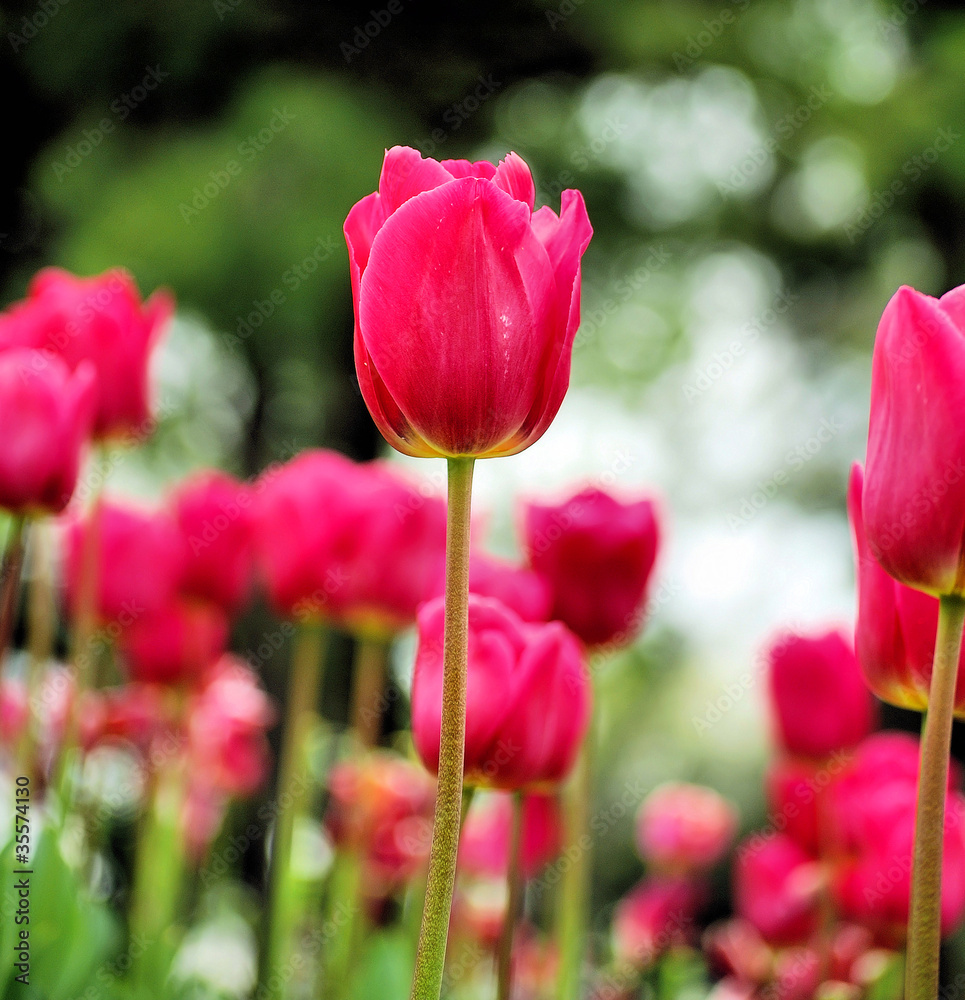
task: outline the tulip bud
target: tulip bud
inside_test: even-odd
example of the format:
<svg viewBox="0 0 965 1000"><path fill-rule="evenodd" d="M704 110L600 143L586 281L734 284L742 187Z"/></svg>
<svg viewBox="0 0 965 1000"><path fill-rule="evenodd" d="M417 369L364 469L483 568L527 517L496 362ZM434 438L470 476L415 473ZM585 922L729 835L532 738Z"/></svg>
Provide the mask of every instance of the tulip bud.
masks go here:
<svg viewBox="0 0 965 1000"><path fill-rule="evenodd" d="M643 802L637 816L636 832L638 849L643 859L655 867L670 872L686 873L710 868L720 860L731 846L737 829L738 815L734 806L712 789L683 783L667 783L653 790Z"/></svg>
<svg viewBox="0 0 965 1000"><path fill-rule="evenodd" d="M577 641L559 622L543 625L528 624L497 601L470 594L465 769L467 782L509 789L561 781L571 769L588 723L591 696L589 679ZM422 760L432 772L438 768L442 705L444 599L438 598L426 604L418 614L419 640L412 691L412 725L414 742Z"/></svg>
<svg viewBox="0 0 965 1000"><path fill-rule="evenodd" d="M362 395L379 429L392 446L409 455L490 457L518 453L540 438L554 418L568 386L572 346L579 322L580 260L593 233L578 191L563 191L560 217L547 207L534 212L535 188L528 166L513 152L500 163L424 160L415 149L394 146L386 153L378 190L355 205L345 221L355 312L355 361Z"/></svg>
<svg viewBox="0 0 965 1000"><path fill-rule="evenodd" d="M931 681L939 608L939 599L898 582L884 570L873 554L864 527L864 487L861 466L856 464L852 469L848 495L848 505L855 549L858 601L856 628L856 650L864 677L871 690L884 701L900 707L921 711L927 708ZM959 661L955 714L965 718L965 649Z"/></svg>
<svg viewBox="0 0 965 1000"><path fill-rule="evenodd" d="M623 503L601 490L590 488L557 505L529 504L524 512L525 547L531 566L548 582L552 595L551 618L563 621L587 646L614 642L624 646L632 640L642 624L648 584L657 554L659 534L652 500Z"/></svg>
<svg viewBox="0 0 965 1000"><path fill-rule="evenodd" d="M250 593L253 571L253 521L250 507L252 500L248 487L222 472L208 470L199 473L179 486L169 502L185 543L185 569L181 589L186 595L218 604L227 612L238 611L246 602Z"/></svg>
<svg viewBox="0 0 965 1000"><path fill-rule="evenodd" d="M863 502L863 522L871 554L899 582L936 595L965 592L965 429L961 417L965 403L965 286L959 286L937 300L903 285L886 306L878 328L873 355L870 419Z"/></svg>
<svg viewBox="0 0 965 1000"><path fill-rule="evenodd" d="M20 346L40 349L59 355L71 370L86 362L92 364L98 377L93 430L94 437L100 439L128 435L142 440L150 429L151 417L148 386L149 356L173 313L173 301L166 292L157 292L142 305L135 283L127 272L119 268L91 278L80 278L58 268L47 268L34 275L26 298L0 315L0 347Z"/></svg>
<svg viewBox="0 0 965 1000"><path fill-rule="evenodd" d="M614 913L612 933L614 956L620 962L643 970L653 965L662 953L671 947L688 944L695 937L695 920L707 890L701 883L682 877L649 877L640 883L618 903Z"/></svg>
<svg viewBox="0 0 965 1000"><path fill-rule="evenodd" d="M0 352L0 424L4 431L4 442L0 452L0 506L15 514L60 513L66 506L75 490L82 451L90 435L97 391L95 371L89 363L82 363L72 373L61 359L44 351L13 348Z"/></svg>
<svg viewBox="0 0 965 1000"><path fill-rule="evenodd" d="M789 753L818 758L827 756L838 750L853 747L870 732L874 724L874 710L872 697L863 679L851 644L841 633L833 631L818 636L808 637L787 634L776 637L768 653L768 669L771 700L779 742Z"/></svg>

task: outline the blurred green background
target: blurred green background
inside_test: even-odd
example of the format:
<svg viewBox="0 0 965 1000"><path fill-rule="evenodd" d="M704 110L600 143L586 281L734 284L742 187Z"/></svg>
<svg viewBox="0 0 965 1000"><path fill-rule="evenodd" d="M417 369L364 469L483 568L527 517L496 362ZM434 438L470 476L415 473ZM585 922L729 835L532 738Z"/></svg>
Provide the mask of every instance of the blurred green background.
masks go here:
<svg viewBox="0 0 965 1000"><path fill-rule="evenodd" d="M0 286L4 304L21 296L33 271L52 262L86 274L126 265L145 291L167 284L178 295L178 321L156 361L162 424L151 444L113 469L110 489L151 496L195 466L215 463L246 477L306 446L325 444L365 459L383 449L357 391L351 357L352 305L341 223L352 204L376 186L384 148L400 142L436 157L496 158L515 148L534 167L540 202L558 207L562 188L583 190L596 233L584 263L584 321L574 354L572 390L552 431L522 457L483 464L478 476L478 505L488 509L492 548L513 552L516 496L546 496L587 478L628 493L643 488L663 496L666 540L648 633L631 651L598 671L606 746L597 810L610 821L596 882L601 930L608 905L640 875L630 838L633 809L653 783L674 775L711 783L742 803L746 829L764 819L760 775L769 737L759 676L761 645L775 628L851 627L853 584L844 498L849 463L864 454L871 345L880 311L900 283L937 294L965 279L965 12L934 0L663 0L592 0L451 6L444 20L413 0L303 4L246 0L105 4L85 0L33 0L2 6L7 178L0 202ZM258 611L242 626L238 649L256 648L271 623ZM283 691L284 657L263 664L271 690ZM345 684L329 678L332 716L343 710ZM441 468L421 461L415 469L441 483ZM398 683L405 687L406 648L398 655ZM889 712L888 723L916 725Z"/></svg>

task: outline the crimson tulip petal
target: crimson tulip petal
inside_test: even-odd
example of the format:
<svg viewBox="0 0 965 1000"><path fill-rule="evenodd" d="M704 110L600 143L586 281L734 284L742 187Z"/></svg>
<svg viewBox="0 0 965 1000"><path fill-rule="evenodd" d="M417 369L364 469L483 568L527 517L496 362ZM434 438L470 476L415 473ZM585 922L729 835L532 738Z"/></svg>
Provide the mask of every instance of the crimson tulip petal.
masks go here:
<svg viewBox="0 0 965 1000"><path fill-rule="evenodd" d="M535 204L535 186L531 171L523 159L518 154L510 152L506 157L497 167L493 176L494 183L517 200L526 204L530 212L533 212Z"/></svg>
<svg viewBox="0 0 965 1000"><path fill-rule="evenodd" d="M411 199L389 218L376 237L359 295L359 325L370 362L407 423L424 439L442 446L446 455L486 455L520 428L540 391L542 343L532 332L542 325L552 297L550 266L540 269L538 260L546 255L529 228L526 208L490 183L466 177ZM391 265L398 260L410 262L403 272ZM397 422L393 428L399 437L406 437Z"/></svg>
<svg viewBox="0 0 965 1000"><path fill-rule="evenodd" d="M863 501L864 524L872 552L887 572L901 582L935 594L955 592L965 587L962 553L965 524L965 428L960 415L965 411L965 336L938 301L905 286L899 289L884 311L876 338L872 371L871 410Z"/></svg>
<svg viewBox="0 0 965 1000"><path fill-rule="evenodd" d="M423 158L418 151L409 147L396 146L386 151L379 183L379 189L386 218L411 198L453 180L453 175L440 163L430 158Z"/></svg>
<svg viewBox="0 0 965 1000"><path fill-rule="evenodd" d="M489 180L494 178L496 171L496 167L488 161L471 161L462 159L441 160L441 165L448 171L453 178L477 177Z"/></svg>

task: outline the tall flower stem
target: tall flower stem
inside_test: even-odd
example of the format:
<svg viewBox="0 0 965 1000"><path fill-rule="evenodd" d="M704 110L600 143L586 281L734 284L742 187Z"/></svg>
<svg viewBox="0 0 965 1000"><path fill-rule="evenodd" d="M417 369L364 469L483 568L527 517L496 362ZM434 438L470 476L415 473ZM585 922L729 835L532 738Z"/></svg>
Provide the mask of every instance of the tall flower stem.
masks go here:
<svg viewBox="0 0 965 1000"><path fill-rule="evenodd" d="M382 699L385 682L386 664L388 648L384 641L371 638L360 638L356 646L352 709L352 726L362 747L367 749L375 746L379 739L382 713Z"/></svg>
<svg viewBox="0 0 965 1000"><path fill-rule="evenodd" d="M11 640L16 616L17 600L23 563L24 549L25 517L15 516L11 521L6 538L0 575L2 582L0 589L0 667Z"/></svg>
<svg viewBox="0 0 965 1000"><path fill-rule="evenodd" d="M289 955L295 922L291 864L292 843L296 817L301 811L302 800L308 785L307 752L315 716L322 676L324 631L319 624L311 622L301 624L295 641L289 690L287 699L276 793L276 811L269 872L269 903L261 975L263 996L275 998L283 995L288 971Z"/></svg>
<svg viewBox="0 0 965 1000"><path fill-rule="evenodd" d="M474 458L465 457L448 459L448 496L444 638L444 665L440 751L434 821L425 902L410 1000L438 1000L442 986L446 946L455 878L462 804L468 662L468 594L471 491Z"/></svg>
<svg viewBox="0 0 965 1000"><path fill-rule="evenodd" d="M521 850L523 823L523 792L516 791L513 796L512 819L507 877L508 885L508 903L497 952L497 1000L510 1000L512 983L512 954L515 931L523 896L523 878L521 870Z"/></svg>
<svg viewBox="0 0 965 1000"><path fill-rule="evenodd" d="M915 837L905 990L906 1000L934 1000L938 993L939 973L942 865L944 828L944 816L955 693L965 614L965 599L955 594L940 597L938 626L928 708L923 730Z"/></svg>
<svg viewBox="0 0 965 1000"><path fill-rule="evenodd" d="M593 787L593 779L595 730L592 718L572 779L563 794L565 843L573 855L572 863L564 870L560 891L557 898L556 928L560 949L560 965L557 995L560 1000L577 1000L581 995L581 984L586 945L592 853L589 832L589 813Z"/></svg>

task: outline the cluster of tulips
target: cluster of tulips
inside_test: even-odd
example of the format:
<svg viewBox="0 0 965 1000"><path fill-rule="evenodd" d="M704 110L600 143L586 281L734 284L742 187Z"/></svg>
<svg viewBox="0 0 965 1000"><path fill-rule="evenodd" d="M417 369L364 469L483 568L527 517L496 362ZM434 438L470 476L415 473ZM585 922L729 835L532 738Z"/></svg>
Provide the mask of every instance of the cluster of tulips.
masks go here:
<svg viewBox="0 0 965 1000"><path fill-rule="evenodd" d="M244 483L214 469L195 473L150 510L119 501L82 477L88 446L137 445L152 433L148 362L174 306L163 291L144 302L122 270L86 280L52 268L37 275L24 299L0 315L0 502L9 522L0 585L0 751L5 772L32 791L33 859L43 871L74 872L78 897L103 906L111 852L95 802L135 815L138 829L130 889L107 898L125 902L130 961L116 975L136 997L174 990L191 891L227 872L219 842L232 801L261 791L272 769L267 734L278 723L280 751L272 789L241 841L267 845L258 968L240 990L258 997L348 996L379 964L372 949L402 939L413 1000L449 995L611 1000L661 988L660 964L702 945L717 1000L896 997L907 943L907 1000L934 1000L940 941L965 915L965 803L948 760L965 608L965 431L965 290L935 300L905 288L888 305L876 340L867 469L855 468L848 497L857 551L859 602L855 648L842 633L778 637L767 656L777 753L766 778L770 822L736 848L733 918L703 927L714 867L727 856L739 828L736 809L711 789L676 783L654 789L637 816L637 845L647 873L615 908L607 947L588 932L596 735L593 677L601 662L639 635L661 538L654 501L585 486L556 502L522 507L518 564L486 553L471 515L473 462L523 451L548 429L566 394L580 310L580 263L592 232L580 192L563 191L560 211L537 209L531 171L515 153L498 163L431 160L401 146L387 152L378 189L351 209L345 223L355 315L355 363L363 399L387 442L406 455L447 460L447 499L384 460L360 464L330 451L308 450ZM254 665L229 651L232 627L258 591L266 597L292 647L283 714L268 699ZM320 692L328 633L345 632L355 644L349 725L326 743ZM390 703L393 643L415 627L408 732L383 732ZM928 711L923 739L877 732L870 690L888 702ZM83 956L47 975L40 992L69 996L85 985ZM50 520L56 529L58 572L52 568ZM58 618L68 623L66 652L58 642Z"/></svg>

